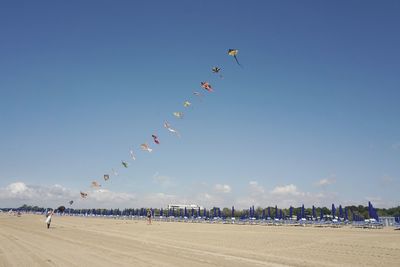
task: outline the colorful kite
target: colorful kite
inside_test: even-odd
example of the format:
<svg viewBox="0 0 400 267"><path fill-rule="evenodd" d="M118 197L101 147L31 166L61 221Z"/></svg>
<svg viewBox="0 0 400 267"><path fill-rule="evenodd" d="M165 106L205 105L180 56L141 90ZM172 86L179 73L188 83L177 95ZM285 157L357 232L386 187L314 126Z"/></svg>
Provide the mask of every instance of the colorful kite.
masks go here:
<svg viewBox="0 0 400 267"><path fill-rule="evenodd" d="M157 136L153 134L152 137L154 141L156 144L160 144L160 143Z"/></svg>
<svg viewBox="0 0 400 267"><path fill-rule="evenodd" d="M109 180L109 175L108 174L104 174L103 178L104 178L105 181Z"/></svg>
<svg viewBox="0 0 400 267"><path fill-rule="evenodd" d="M121 162L124 167L127 168L128 168L128 163L124 161Z"/></svg>
<svg viewBox="0 0 400 267"><path fill-rule="evenodd" d="M184 105L185 108L189 107L191 104L189 101L185 101L183 105Z"/></svg>
<svg viewBox="0 0 400 267"><path fill-rule="evenodd" d="M92 181L91 186L95 188L97 188L101 187L101 185L95 181Z"/></svg>
<svg viewBox="0 0 400 267"><path fill-rule="evenodd" d="M208 82L201 82L201 87L210 92L213 92L213 90L211 86Z"/></svg>
<svg viewBox="0 0 400 267"><path fill-rule="evenodd" d="M84 198L82 199L87 198L88 194L84 192L81 191L80 194L81 198Z"/></svg>
<svg viewBox="0 0 400 267"><path fill-rule="evenodd" d="M165 128L169 131L175 134L179 137L180 137L180 135L178 131L172 128L168 122L165 122L164 125Z"/></svg>
<svg viewBox="0 0 400 267"><path fill-rule="evenodd" d="M145 143L143 144L140 145L140 146L143 151L152 152L152 149Z"/></svg>
<svg viewBox="0 0 400 267"><path fill-rule="evenodd" d="M183 112L173 112L173 115L178 118L181 119L182 119L184 115Z"/></svg>
<svg viewBox="0 0 400 267"><path fill-rule="evenodd" d="M234 57L236 61L239 66L242 66L239 62L237 58L238 50L236 49L229 49L228 51L228 55L232 56Z"/></svg>

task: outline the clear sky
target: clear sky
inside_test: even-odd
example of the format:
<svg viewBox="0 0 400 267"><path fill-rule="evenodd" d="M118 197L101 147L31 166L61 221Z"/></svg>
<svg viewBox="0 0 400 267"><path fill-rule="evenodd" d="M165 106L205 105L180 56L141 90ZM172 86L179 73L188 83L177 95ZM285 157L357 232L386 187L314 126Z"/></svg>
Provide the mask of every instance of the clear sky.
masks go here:
<svg viewBox="0 0 400 267"><path fill-rule="evenodd" d="M76 200L75 207L132 207L147 206L160 207L172 202L239 207L277 205L282 207L306 205L365 204L370 200L378 207L399 206L400 170L400 1L97 1L91 1L1 1L0 10L0 206L17 206L24 203L44 206L62 204L71 199ZM162 127L165 119L183 135L179 139ZM228 48L237 48L241 69L227 53ZM107 183L102 180L103 174L111 172L111 168L119 169L119 177L112 176ZM200 87L200 81L209 81L216 91L210 94ZM139 145L146 142L154 149L152 153L140 151ZM222 68L223 80L211 72L213 65ZM138 159L134 162L129 159L129 150L133 146ZM103 185L100 191L89 187L94 179ZM179 120L171 114L176 111L185 112L185 119ZM89 199L79 200L79 190L89 192ZM205 95L201 101L192 95L193 91L200 91ZM157 145L152 142L151 134L158 134L161 144ZM186 99L193 103L188 110L182 105ZM122 168L121 159L131 163L127 169Z"/></svg>

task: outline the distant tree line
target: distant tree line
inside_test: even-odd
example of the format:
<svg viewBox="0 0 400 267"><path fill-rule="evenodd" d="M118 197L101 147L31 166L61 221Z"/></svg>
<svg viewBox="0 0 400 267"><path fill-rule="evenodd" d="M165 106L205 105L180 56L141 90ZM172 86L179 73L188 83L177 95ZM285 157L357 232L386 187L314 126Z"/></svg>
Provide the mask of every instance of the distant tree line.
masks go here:
<svg viewBox="0 0 400 267"><path fill-rule="evenodd" d="M151 209L154 216L168 216L183 217L185 216L190 217L194 216L221 217L229 218L232 217L232 208L226 208L212 207L214 208L203 210L193 209L187 209L171 210L155 208ZM280 209L276 207L261 207L245 209L234 209L233 216L237 218L247 218L251 217L260 218L265 218L269 214L271 218L285 218L289 217L290 212L290 208ZM125 216L146 216L148 208L111 209L79 209L67 208L64 213L79 214ZM353 205L353 206L342 207L348 209L348 216L350 221L353 217L353 214L365 219L369 218L368 210L368 206L361 205L357 206ZM385 216L400 217L400 206L397 207L376 209L379 216ZM26 204L13 210L29 212L44 212L50 208L26 205ZM321 208L323 216L332 215L332 210L325 207L316 207L315 210L316 217L319 218L321 213ZM312 208L305 208L304 213L305 217L313 217ZM292 214L294 216L300 214L302 207L292 207ZM3 208L0 210L7 211L12 208ZM339 216L338 211L337 210L335 216Z"/></svg>

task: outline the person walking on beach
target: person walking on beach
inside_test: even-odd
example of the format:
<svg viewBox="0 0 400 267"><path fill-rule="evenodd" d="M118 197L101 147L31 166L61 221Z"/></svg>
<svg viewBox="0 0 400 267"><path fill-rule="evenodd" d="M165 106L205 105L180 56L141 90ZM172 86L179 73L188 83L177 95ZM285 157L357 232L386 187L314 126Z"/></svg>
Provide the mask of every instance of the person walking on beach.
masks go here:
<svg viewBox="0 0 400 267"><path fill-rule="evenodd" d="M52 216L54 212L53 210L49 211L48 212L46 215L47 218L46 219L47 229L51 228L50 227Z"/></svg>
<svg viewBox="0 0 400 267"><path fill-rule="evenodd" d="M151 219L152 215L150 209L148 209L147 212L147 224L150 225L151 225Z"/></svg>

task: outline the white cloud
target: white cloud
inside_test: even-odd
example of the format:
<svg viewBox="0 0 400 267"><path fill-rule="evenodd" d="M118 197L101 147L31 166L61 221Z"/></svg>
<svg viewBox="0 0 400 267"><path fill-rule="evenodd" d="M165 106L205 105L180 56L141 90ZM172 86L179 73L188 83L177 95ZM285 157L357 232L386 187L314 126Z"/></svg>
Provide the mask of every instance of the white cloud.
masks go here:
<svg viewBox="0 0 400 267"><path fill-rule="evenodd" d="M140 198L138 205L142 206L159 207L165 207L169 204L178 203L180 203L185 200L183 200L178 197L175 195L171 194L167 194L160 192L158 193L153 193L147 194Z"/></svg>
<svg viewBox="0 0 400 267"><path fill-rule="evenodd" d="M88 199L93 200L97 202L104 203L108 203L123 204L127 202L134 201L136 200L136 196L133 194L121 192L114 192L107 189L98 189L100 190L95 190L88 192Z"/></svg>
<svg viewBox="0 0 400 267"><path fill-rule="evenodd" d="M329 178L324 178L320 180L317 182L316 183L317 186L325 186L330 185L336 182L336 179L333 177Z"/></svg>
<svg viewBox="0 0 400 267"><path fill-rule="evenodd" d="M229 185L225 184L216 184L214 187L214 191L218 193L230 193L231 191L231 187Z"/></svg>
<svg viewBox="0 0 400 267"><path fill-rule="evenodd" d="M24 204L31 205L35 205L45 207L52 207L60 205L66 205L71 199L75 202L73 207L77 208L88 207L102 207L106 208L113 207L129 207L133 205L136 198L135 194L120 192L115 192L105 189L84 191L88 193L88 199L81 199L79 191L69 189L57 184L49 186L35 185L28 185L23 182L16 182L10 184L4 188L0 188L0 198L2 207L16 207Z"/></svg>
<svg viewBox="0 0 400 267"><path fill-rule="evenodd" d="M295 195L295 196L299 195L303 195L304 193L299 192L294 184L288 184L290 185L279 186L275 187L271 192L272 194L283 195Z"/></svg>
<svg viewBox="0 0 400 267"><path fill-rule="evenodd" d="M52 200L67 199L78 195L77 192L72 192L72 191L57 184L50 186L37 186L27 185L22 182L16 182L11 184L4 188L0 188L0 199L4 200L25 201L40 201L40 202Z"/></svg>
<svg viewBox="0 0 400 267"><path fill-rule="evenodd" d="M6 189L13 195L23 194L24 192L28 191L28 188L24 183L20 182L15 182L17 183L13 183L9 185L8 185Z"/></svg>
<svg viewBox="0 0 400 267"><path fill-rule="evenodd" d="M259 185L257 181L250 181L249 183L249 187L250 193L254 195L255 194L263 194L265 191L263 186Z"/></svg>

